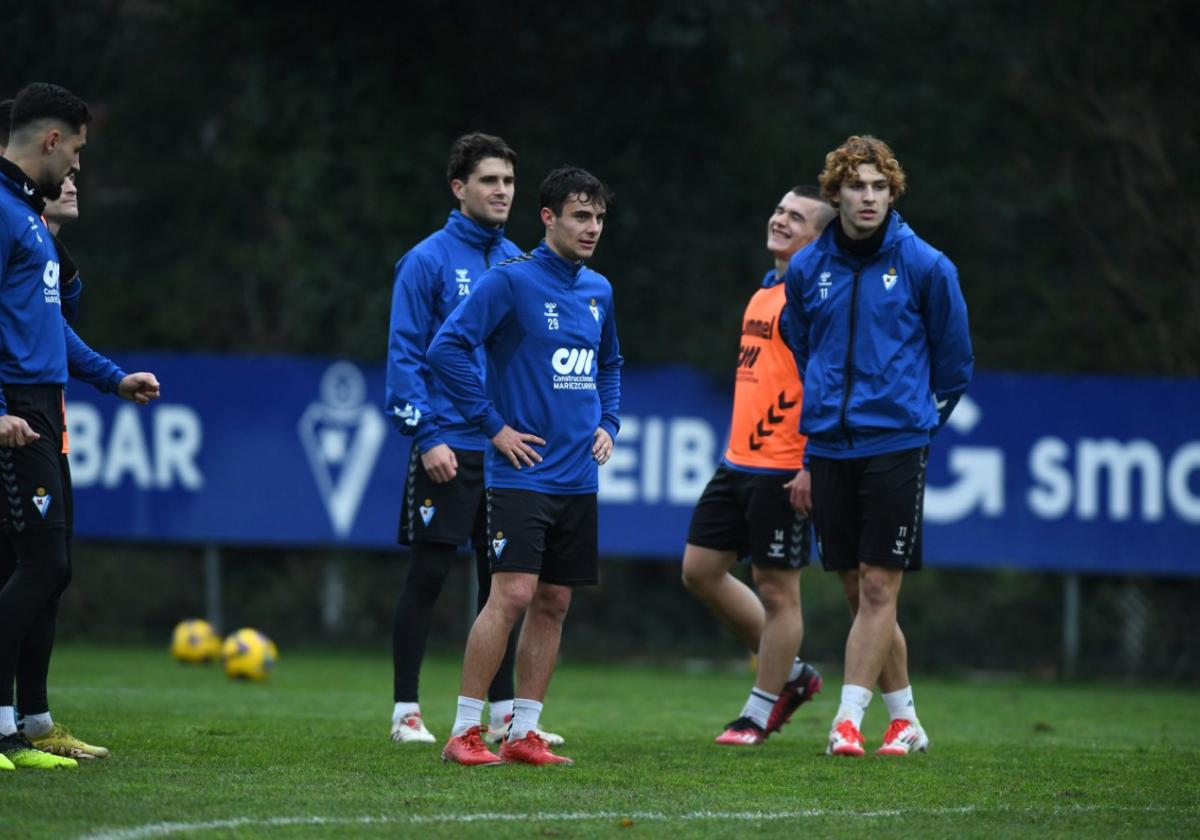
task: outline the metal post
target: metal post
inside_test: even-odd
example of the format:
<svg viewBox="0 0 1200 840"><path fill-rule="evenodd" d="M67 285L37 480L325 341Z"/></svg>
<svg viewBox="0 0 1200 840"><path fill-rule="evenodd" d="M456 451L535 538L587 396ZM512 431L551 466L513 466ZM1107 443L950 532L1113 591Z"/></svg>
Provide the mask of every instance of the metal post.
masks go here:
<svg viewBox="0 0 1200 840"><path fill-rule="evenodd" d="M327 635L335 637L341 634L343 628L346 599L346 590L343 563L341 557L335 557L327 561L323 573L323 583L321 597L321 606L322 624Z"/></svg>
<svg viewBox="0 0 1200 840"><path fill-rule="evenodd" d="M218 633L222 632L221 579L221 556L219 546L210 543L205 546L204 553L204 574L205 612L207 621L216 629Z"/></svg>
<svg viewBox="0 0 1200 840"><path fill-rule="evenodd" d="M1067 573L1063 579L1063 674L1066 679L1073 679L1077 676L1080 645L1080 609L1081 597L1080 578L1077 573Z"/></svg>

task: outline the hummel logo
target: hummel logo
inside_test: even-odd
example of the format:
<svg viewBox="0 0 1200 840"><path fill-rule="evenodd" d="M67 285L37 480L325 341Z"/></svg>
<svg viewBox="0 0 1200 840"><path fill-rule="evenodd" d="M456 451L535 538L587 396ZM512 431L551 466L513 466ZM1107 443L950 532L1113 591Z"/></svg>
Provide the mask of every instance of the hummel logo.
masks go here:
<svg viewBox="0 0 1200 840"><path fill-rule="evenodd" d="M414 407L410 404L406 403L403 409L395 407L392 412L399 418L404 421L405 425L409 427L415 427L418 425L422 415L420 410Z"/></svg>
<svg viewBox="0 0 1200 840"><path fill-rule="evenodd" d="M35 193L35 189L31 185L27 184L23 184L22 188L25 194L32 197Z"/></svg>

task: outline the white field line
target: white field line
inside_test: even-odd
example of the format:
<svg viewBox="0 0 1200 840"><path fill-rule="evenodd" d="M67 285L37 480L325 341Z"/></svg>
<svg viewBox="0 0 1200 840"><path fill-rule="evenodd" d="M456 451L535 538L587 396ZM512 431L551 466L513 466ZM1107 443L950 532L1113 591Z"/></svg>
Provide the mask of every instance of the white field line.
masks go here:
<svg viewBox="0 0 1200 840"><path fill-rule="evenodd" d="M1134 807L1093 805L1075 805L1048 809L968 806L924 809L916 808L855 811L828 809L808 809L785 811L699 811L685 813L596 811L592 812L542 812L522 814L495 813L342 817L305 816L261 818L247 817L201 822L160 822L124 828L107 828L80 836L79 840L141 840L187 833L248 828L299 826L404 825L460 824L506 822L585 822L628 819L634 822L758 822L808 818L871 819L904 816L941 816L990 813L1015 813L1059 816L1095 812L1155 813L1160 812L1200 813L1197 807L1172 808L1157 806Z"/></svg>

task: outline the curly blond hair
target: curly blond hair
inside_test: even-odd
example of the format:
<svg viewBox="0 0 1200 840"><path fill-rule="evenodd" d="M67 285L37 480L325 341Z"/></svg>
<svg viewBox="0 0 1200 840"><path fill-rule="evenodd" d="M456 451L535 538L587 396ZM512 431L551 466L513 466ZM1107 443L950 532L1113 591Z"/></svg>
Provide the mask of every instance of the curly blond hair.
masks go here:
<svg viewBox="0 0 1200 840"><path fill-rule="evenodd" d="M855 135L849 137L843 144L826 155L825 168L818 178L822 196L829 203L836 205L840 187L846 181L857 176L858 167L863 164L873 164L887 180L893 201L902 195L906 186L906 175L891 149L884 141L870 135Z"/></svg>

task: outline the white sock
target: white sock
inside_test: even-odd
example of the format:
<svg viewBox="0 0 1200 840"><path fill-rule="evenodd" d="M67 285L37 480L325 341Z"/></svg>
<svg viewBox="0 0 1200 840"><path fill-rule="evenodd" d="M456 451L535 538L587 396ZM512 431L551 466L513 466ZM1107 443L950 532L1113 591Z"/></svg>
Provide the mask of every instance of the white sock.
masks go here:
<svg viewBox="0 0 1200 840"><path fill-rule="evenodd" d="M778 695L770 693L756 687L752 689L740 716L749 718L765 731L771 710L778 699Z"/></svg>
<svg viewBox="0 0 1200 840"><path fill-rule="evenodd" d="M471 728L480 726L484 704L484 699L476 699L459 695L457 701L456 719L452 731L452 738L463 734Z"/></svg>
<svg viewBox="0 0 1200 840"><path fill-rule="evenodd" d="M897 691L881 694L889 712L891 720L901 719L916 723L918 719L916 715L911 685Z"/></svg>
<svg viewBox="0 0 1200 840"><path fill-rule="evenodd" d="M53 722L50 712L30 715L23 715L21 720L24 735L28 738L37 738L49 733L53 728Z"/></svg>
<svg viewBox="0 0 1200 840"><path fill-rule="evenodd" d="M395 702L392 719L393 723L397 723L407 716L414 713L419 714L420 710L419 703L415 702Z"/></svg>
<svg viewBox="0 0 1200 840"><path fill-rule="evenodd" d="M507 724L505 718L513 716L513 700L508 700L498 701L489 703L490 728L494 731L502 730Z"/></svg>
<svg viewBox="0 0 1200 840"><path fill-rule="evenodd" d="M513 702L513 718L508 737L512 740L518 740L524 738L529 731L538 728L540 715L544 705L540 702L516 697Z"/></svg>
<svg viewBox="0 0 1200 840"><path fill-rule="evenodd" d="M12 735L17 733L15 710L14 706L0 706L0 737Z"/></svg>
<svg viewBox="0 0 1200 840"><path fill-rule="evenodd" d="M805 664L799 657L796 657L792 665L788 675L787 680L789 682L798 678Z"/></svg>
<svg viewBox="0 0 1200 840"><path fill-rule="evenodd" d="M835 723L841 720L849 719L855 727L861 729L862 721L873 694L872 689L848 684L843 685L840 704L834 720Z"/></svg>

